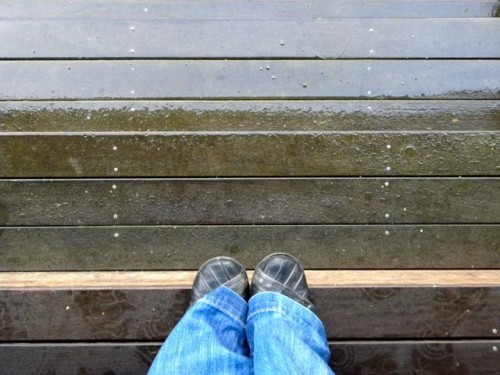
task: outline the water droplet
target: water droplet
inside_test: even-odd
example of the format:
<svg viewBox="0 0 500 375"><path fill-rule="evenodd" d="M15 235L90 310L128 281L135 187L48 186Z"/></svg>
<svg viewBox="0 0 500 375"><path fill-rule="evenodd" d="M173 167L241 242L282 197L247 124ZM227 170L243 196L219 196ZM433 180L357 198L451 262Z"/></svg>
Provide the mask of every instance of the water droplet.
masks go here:
<svg viewBox="0 0 500 375"><path fill-rule="evenodd" d="M415 35L414 34L410 36L412 37L410 38L415 39Z"/></svg>
<svg viewBox="0 0 500 375"><path fill-rule="evenodd" d="M404 209L403 207L403 211L407 211L407 210L406 206Z"/></svg>
<svg viewBox="0 0 500 375"><path fill-rule="evenodd" d="M497 346L494 346L492 347L493 351L497 351L498 350Z"/></svg>
<svg viewBox="0 0 500 375"><path fill-rule="evenodd" d="M402 85L405 85L405 82L403 81L402 80L400 84Z"/></svg>
<svg viewBox="0 0 500 375"><path fill-rule="evenodd" d="M389 166L387 167L386 168L387 171L391 171L391 167Z"/></svg>
<svg viewBox="0 0 500 375"><path fill-rule="evenodd" d="M131 68L131 71L133 71L135 70L135 67L131 66L130 70Z"/></svg>
<svg viewBox="0 0 500 375"><path fill-rule="evenodd" d="M87 115L86 118L88 120L92 119L91 118L91 115Z"/></svg>
<svg viewBox="0 0 500 375"><path fill-rule="evenodd" d="M117 213L116 215L115 213L113 216L114 219L117 219L118 217Z"/></svg>
<svg viewBox="0 0 500 375"><path fill-rule="evenodd" d="M422 229L420 229L420 233L423 233L424 230Z"/></svg>
<svg viewBox="0 0 500 375"><path fill-rule="evenodd" d="M466 12L468 12L468 8L464 8L464 12L468 13Z"/></svg>
<svg viewBox="0 0 500 375"><path fill-rule="evenodd" d="M66 308L64 309L69 310L70 308L70 306L66 306Z"/></svg>
<svg viewBox="0 0 500 375"><path fill-rule="evenodd" d="M133 49L130 49L130 53L135 53L135 49L131 48Z"/></svg>
<svg viewBox="0 0 500 375"><path fill-rule="evenodd" d="M391 149L391 145L389 143L386 147L387 149Z"/></svg>
<svg viewBox="0 0 500 375"><path fill-rule="evenodd" d="M383 215L386 217L384 218L388 218L391 216L388 214Z"/></svg>
<svg viewBox="0 0 500 375"><path fill-rule="evenodd" d="M375 29L371 28L370 27L369 32L373 32L374 30Z"/></svg>
<svg viewBox="0 0 500 375"><path fill-rule="evenodd" d="M266 70L270 70L271 69L270 65L266 65Z"/></svg>
<svg viewBox="0 0 500 375"><path fill-rule="evenodd" d="M371 66L368 66L367 69L369 72L371 70Z"/></svg>
<svg viewBox="0 0 500 375"><path fill-rule="evenodd" d="M283 42L282 40L280 43L281 46L284 46L285 44L284 40Z"/></svg>
<svg viewBox="0 0 500 375"><path fill-rule="evenodd" d="M116 185L112 185L112 189L117 189L117 186Z"/></svg>
<svg viewBox="0 0 500 375"><path fill-rule="evenodd" d="M497 329L495 328L493 328L492 331L494 334L497 334Z"/></svg>
<svg viewBox="0 0 500 375"><path fill-rule="evenodd" d="M389 182L386 181L384 184L386 187L389 186Z"/></svg>
<svg viewBox="0 0 500 375"><path fill-rule="evenodd" d="M112 150L113 148L113 151L116 151L117 150L117 146L113 146Z"/></svg>
<svg viewBox="0 0 500 375"><path fill-rule="evenodd" d="M131 26L130 29L131 31L135 31L135 27L133 26Z"/></svg>
<svg viewBox="0 0 500 375"><path fill-rule="evenodd" d="M118 170L117 166L116 168L115 166L114 171L117 172Z"/></svg>
<svg viewBox="0 0 500 375"><path fill-rule="evenodd" d="M263 67L262 66L258 69L261 71L263 71Z"/></svg>
<svg viewBox="0 0 500 375"><path fill-rule="evenodd" d="M133 106L130 110L133 112L136 110Z"/></svg>
<svg viewBox="0 0 500 375"><path fill-rule="evenodd" d="M368 110L372 110L372 106L370 105L366 108L368 108Z"/></svg>
<svg viewBox="0 0 500 375"><path fill-rule="evenodd" d="M144 12L148 12L148 8L144 8Z"/></svg>
<svg viewBox="0 0 500 375"><path fill-rule="evenodd" d="M386 230L385 233L385 235L389 235L390 233L390 231Z"/></svg>
<svg viewBox="0 0 500 375"><path fill-rule="evenodd" d="M131 90L131 94L135 94L135 90Z"/></svg>
<svg viewBox="0 0 500 375"><path fill-rule="evenodd" d="M303 83L302 86L303 88L307 88L307 83Z"/></svg>
<svg viewBox="0 0 500 375"><path fill-rule="evenodd" d="M367 94L370 95L373 93L369 90L368 92L367 90Z"/></svg>
<svg viewBox="0 0 500 375"><path fill-rule="evenodd" d="M273 81L276 77L274 76L272 76Z"/></svg>
<svg viewBox="0 0 500 375"><path fill-rule="evenodd" d="M373 48L372 50L371 48L369 51L370 54L373 54L374 52Z"/></svg>
<svg viewBox="0 0 500 375"><path fill-rule="evenodd" d="M119 237L119 233L115 232L117 233L114 233L114 236L115 238Z"/></svg>

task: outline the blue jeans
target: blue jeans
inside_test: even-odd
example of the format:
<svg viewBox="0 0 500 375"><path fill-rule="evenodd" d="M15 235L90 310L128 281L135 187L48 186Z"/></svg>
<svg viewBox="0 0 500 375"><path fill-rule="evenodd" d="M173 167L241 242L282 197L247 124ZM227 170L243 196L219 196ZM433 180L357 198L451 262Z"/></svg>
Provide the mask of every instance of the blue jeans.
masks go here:
<svg viewBox="0 0 500 375"><path fill-rule="evenodd" d="M223 286L206 295L192 306L171 333L159 351L147 375L220 375L225 374L252 375L333 374L328 365L330 355L325 331L321 322L314 313L287 297L277 293L265 292L253 296L248 303L230 289Z"/></svg>

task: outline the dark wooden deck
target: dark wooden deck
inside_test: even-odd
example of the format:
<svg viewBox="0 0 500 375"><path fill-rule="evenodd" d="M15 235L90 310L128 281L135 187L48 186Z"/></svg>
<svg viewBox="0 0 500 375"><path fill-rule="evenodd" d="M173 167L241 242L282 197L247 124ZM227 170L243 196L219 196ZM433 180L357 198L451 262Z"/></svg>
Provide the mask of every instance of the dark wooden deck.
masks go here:
<svg viewBox="0 0 500 375"><path fill-rule="evenodd" d="M186 310L193 273L205 259L222 254L235 257L251 270L265 254L286 250L298 256L306 266L318 312L326 327L333 354L331 364L337 374L497 374L500 363L500 9L499 1L343 1L339 0L201 1L50 1L1 2L0 8L0 374L144 374L165 337Z"/></svg>

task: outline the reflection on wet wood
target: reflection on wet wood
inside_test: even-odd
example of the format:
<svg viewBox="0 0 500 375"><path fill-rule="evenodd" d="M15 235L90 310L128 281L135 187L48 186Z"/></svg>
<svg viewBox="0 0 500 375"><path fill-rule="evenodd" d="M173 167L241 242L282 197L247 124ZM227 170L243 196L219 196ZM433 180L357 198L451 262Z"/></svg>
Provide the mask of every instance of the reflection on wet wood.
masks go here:
<svg viewBox="0 0 500 375"><path fill-rule="evenodd" d="M336 225L300 226L294 225L252 226L150 226L130 227L126 226L94 227L14 227L0 228L0 263L3 271L126 270L171 270L198 269L203 259L222 255L236 257L245 267L252 268L266 255L278 251L289 252L298 256L307 269L337 269L460 268L464 269L500 268L500 227L496 225L388 225Z"/></svg>
<svg viewBox="0 0 500 375"><path fill-rule="evenodd" d="M117 60L99 60L71 61L0 61L0 79L3 83L0 100L111 99L139 98L144 99L246 99L320 98L329 99L341 98L444 99L500 99L499 60L338 60L332 61L314 60L140 60L129 61ZM21 76L24 84L18 84Z"/></svg>
<svg viewBox="0 0 500 375"><path fill-rule="evenodd" d="M414 19L328 18L323 17L314 19L233 20L229 19L139 20L77 20L73 19L29 20L2 20L2 34L5 40L15 40L15 43L4 43L0 54L1 58L180 58L309 58L332 59L369 58L500 58L500 24L494 19ZM168 35L168 44L164 41Z"/></svg>
<svg viewBox="0 0 500 375"><path fill-rule="evenodd" d="M500 131L500 105L499 101L463 100L439 101L435 100L405 100L391 101L369 100L331 100L243 101L114 101L38 102L34 101L0 102L0 132L92 132L127 131L199 132L222 131L234 132L265 131L421 131L427 132L442 131Z"/></svg>
<svg viewBox="0 0 500 375"><path fill-rule="evenodd" d="M493 346L500 347L500 340L475 340L449 341L445 341L351 342L330 342L330 348L332 355L331 365L337 374L359 375L364 373L400 375L421 371L434 374L457 374L496 375L498 359L498 353L493 350ZM47 344L20 344L0 345L0 370L6 375L37 373L63 374L72 373L77 369L86 374L126 374L135 375L146 374L149 367L160 348L161 342L153 342L139 343L132 342L128 343L101 343L73 344L69 343ZM29 356L29 361L25 360Z"/></svg>
<svg viewBox="0 0 500 375"><path fill-rule="evenodd" d="M77 341L100 340L163 340L184 313L189 301L189 288L164 287L139 289L110 289L105 287L81 289L54 289L36 290L0 289L0 329L2 341L55 341L62 340ZM324 323L329 337L338 339L419 337L424 338L496 338L493 329L499 326L498 313L500 298L500 287L497 279L496 286L484 287L408 287L350 288L312 287L312 295L320 318Z"/></svg>
<svg viewBox="0 0 500 375"><path fill-rule="evenodd" d="M34 225L106 225L197 224L201 225L218 224L388 224L394 223L445 224L498 223L499 200L494 198L496 193L500 191L500 178L276 178L252 179L135 179L65 180L0 180L0 212L5 226ZM116 236L113 240L121 241L121 237Z"/></svg>
<svg viewBox="0 0 500 375"><path fill-rule="evenodd" d="M36 18L49 19L53 18L128 19L196 19L271 19L294 18L329 18L333 17L388 18L445 18L498 17L498 2L494 1L406 1L388 0L380 1L343 1L339 0L291 1L286 0L259 2L248 2L220 0L203 1L197 0L186 2L180 1L131 3L122 1L102 2L97 5L95 1L81 0L77 2L49 3L42 1L16 2L9 4L0 4L0 14L6 18Z"/></svg>

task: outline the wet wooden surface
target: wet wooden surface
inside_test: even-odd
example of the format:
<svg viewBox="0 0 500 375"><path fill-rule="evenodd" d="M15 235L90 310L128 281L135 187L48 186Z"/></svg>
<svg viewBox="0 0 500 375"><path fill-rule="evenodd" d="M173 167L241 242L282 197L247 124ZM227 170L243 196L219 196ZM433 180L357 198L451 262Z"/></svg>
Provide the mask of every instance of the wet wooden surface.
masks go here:
<svg viewBox="0 0 500 375"><path fill-rule="evenodd" d="M267 253L290 250L309 268L332 272L393 272L393 285L357 285L314 284L313 295L332 344L332 365L338 374L385 373L494 374L498 369L500 282L499 180L500 78L499 2L493 1L239 1L97 2L82 0L0 3L0 227L0 280L17 275L9 271L43 271L29 276L47 284L41 288L2 286L0 293L0 373L54 373L145 373L162 340L185 312L190 285L176 286L175 278L197 268L202 260L221 254L237 257L250 270ZM50 288L51 271L65 271L82 282L84 271L170 270L177 276L167 285L68 285ZM460 283L445 285L441 275L435 284L411 283L411 272L429 272L449 271ZM490 278L481 286L461 274L465 269Z"/></svg>
<svg viewBox="0 0 500 375"><path fill-rule="evenodd" d="M352 342L334 341L329 344L333 354L331 366L339 374L358 375L365 372L378 374L405 375L411 372L421 372L434 374L446 374L451 373L497 375L498 352L492 348L500 346L500 340L472 340L454 341L450 340L434 341L425 341L402 341ZM0 345L0 362L5 364L5 375L24 373L62 374L71 373L76 367L84 373L95 374L128 374L133 375L146 373L160 347L161 342L132 342L128 343L77 344L64 343L44 344L20 344ZM24 359L30 356L30 362Z"/></svg>
<svg viewBox="0 0 500 375"><path fill-rule="evenodd" d="M45 61L0 61L0 79L3 83L0 100L50 100L61 99L72 100L141 98L146 99L221 99L244 98L261 99L302 98L306 99L365 98L408 99L500 99L499 60L340 60L330 61L316 60L125 60Z"/></svg>
<svg viewBox="0 0 500 375"><path fill-rule="evenodd" d="M215 224L381 224L405 223L425 224L464 223L468 224L497 223L500 201L491 198L499 191L500 179L494 178L319 178L211 179L147 179L25 180L0 180L0 216L3 225L12 226L39 225L106 225L196 224L202 225Z"/></svg>
<svg viewBox="0 0 500 375"><path fill-rule="evenodd" d="M163 340L183 315L189 303L190 288L161 287L141 289L119 288L108 288L104 286L98 288L83 288L31 290L27 288L23 290L1 288L0 293L1 328L2 341L12 342L37 341L94 341ZM425 338L496 338L499 322L500 288L497 282L487 287L469 287L465 284L460 287L368 287L364 288L350 287L337 288L329 287L312 287L312 295L318 315L324 324L329 338L342 339Z"/></svg>
<svg viewBox="0 0 500 375"><path fill-rule="evenodd" d="M266 255L276 251L288 251L300 257L305 267L309 269L402 269L414 268L435 269L465 269L500 268L500 227L496 225L397 225L390 224L364 225L304 225L154 226L62 227L0 227L0 266L3 271L126 270L171 270L198 269L201 260L221 255L236 257L250 270Z"/></svg>

